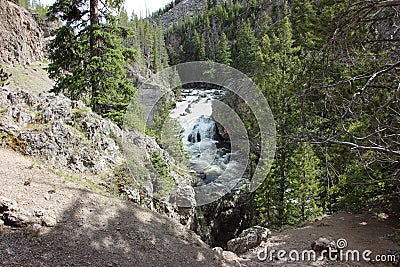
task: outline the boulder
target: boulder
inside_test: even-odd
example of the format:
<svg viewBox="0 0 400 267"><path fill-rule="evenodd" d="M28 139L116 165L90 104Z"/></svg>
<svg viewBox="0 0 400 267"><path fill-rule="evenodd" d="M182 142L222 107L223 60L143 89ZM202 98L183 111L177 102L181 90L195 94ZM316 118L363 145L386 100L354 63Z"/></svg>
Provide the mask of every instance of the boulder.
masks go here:
<svg viewBox="0 0 400 267"><path fill-rule="evenodd" d="M270 234L270 230L266 228L259 226L255 226L250 228L243 231L238 237L228 241L227 244L227 249L237 254L242 254L253 248L259 246L262 241L266 241L268 237Z"/></svg>
<svg viewBox="0 0 400 267"><path fill-rule="evenodd" d="M17 207L17 205L16 201L13 200L2 196L0 196L0 214L13 209Z"/></svg>
<svg viewBox="0 0 400 267"><path fill-rule="evenodd" d="M321 251L326 251L334 249L335 251L336 249L336 245L335 241L332 241L326 238L325 238L322 237L317 240L313 242L312 241L311 247L313 250L319 253L323 252Z"/></svg>
<svg viewBox="0 0 400 267"><path fill-rule="evenodd" d="M32 223L32 222L29 217L21 213L16 210L12 211L7 211L3 213L3 220L5 225L16 227L26 227L27 225Z"/></svg>
<svg viewBox="0 0 400 267"><path fill-rule="evenodd" d="M32 217L33 215L29 212L25 210L18 207L16 201L2 196L0 196L0 214L2 214L1 218L2 220L2 224L9 226L18 227L24 227L29 225L30 224L34 223L34 218Z"/></svg>
<svg viewBox="0 0 400 267"><path fill-rule="evenodd" d="M56 215L54 211L47 211L39 209L34 212L35 216L39 218L40 222L41 225L44 226L48 227L52 227L56 226L57 221L56 219Z"/></svg>

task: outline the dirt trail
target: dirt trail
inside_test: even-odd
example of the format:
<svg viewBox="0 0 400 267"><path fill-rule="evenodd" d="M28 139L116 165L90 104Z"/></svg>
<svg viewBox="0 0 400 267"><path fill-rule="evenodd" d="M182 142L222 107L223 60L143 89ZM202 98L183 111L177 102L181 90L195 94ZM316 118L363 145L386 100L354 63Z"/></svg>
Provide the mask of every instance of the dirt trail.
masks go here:
<svg viewBox="0 0 400 267"><path fill-rule="evenodd" d="M322 237L337 242L341 239L345 239L348 245L342 249L343 255L350 250L358 250L360 253L360 261L346 261L346 256L343 256L341 261L330 261L326 258L322 260L310 261L300 261L296 262L277 260L276 258L271 262L268 258L261 264L255 266L395 266L395 264L388 262L383 263L375 262L367 262L362 259L362 251L369 250L373 253L368 257L373 259L378 255L386 255L389 250L400 251L400 246L395 242L398 242L400 227L400 218L391 218L383 215L377 216L369 213L359 214L354 214L346 212L341 212L331 216L329 216L315 222L309 223L299 228L291 229L287 229L279 233L273 233L270 239L265 243L242 256L255 262L258 261L257 256L260 250L270 251L275 250L284 250L289 253L292 249L300 252L311 249L312 242ZM260 255L265 258L265 253Z"/></svg>
<svg viewBox="0 0 400 267"><path fill-rule="evenodd" d="M12 151L0 149L0 195L17 201L20 207L32 213L37 209L52 210L57 214L57 226L52 228L44 227L37 229L12 229L4 226L0 233L0 266L222 266L217 254L200 241L198 237L179 224L166 217L119 199L105 196L92 192L72 182L67 181L61 176L50 173L44 166L37 164L31 159Z"/></svg>

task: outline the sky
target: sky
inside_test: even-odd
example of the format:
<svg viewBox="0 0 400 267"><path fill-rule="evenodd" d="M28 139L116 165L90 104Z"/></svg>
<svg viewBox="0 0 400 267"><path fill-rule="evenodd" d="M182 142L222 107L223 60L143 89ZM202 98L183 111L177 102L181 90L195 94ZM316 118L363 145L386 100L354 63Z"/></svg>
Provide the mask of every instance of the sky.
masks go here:
<svg viewBox="0 0 400 267"><path fill-rule="evenodd" d="M149 10L150 14L155 11L172 1L173 0L126 0L125 3L125 7L129 16L131 15L133 10L134 10L137 15L143 18L146 14L146 10ZM41 0L40 2L45 5L49 5L53 4L56 0Z"/></svg>

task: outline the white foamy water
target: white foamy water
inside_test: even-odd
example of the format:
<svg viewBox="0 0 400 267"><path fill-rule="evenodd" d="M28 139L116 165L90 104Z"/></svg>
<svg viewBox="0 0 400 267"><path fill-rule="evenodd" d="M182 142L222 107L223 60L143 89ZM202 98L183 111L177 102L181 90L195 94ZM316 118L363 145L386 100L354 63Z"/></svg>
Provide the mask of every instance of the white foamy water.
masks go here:
<svg viewBox="0 0 400 267"><path fill-rule="evenodd" d="M213 181L219 177L227 167L230 155L226 149L217 147L218 141L215 121L211 118L212 110L212 100L221 95L221 91L211 90L202 90L195 89L191 90L184 90L182 93L182 101L176 103L176 108L173 109L170 116L178 120L184 130L182 138L184 148L190 157L190 163L191 169L195 170L197 173L202 174L204 178L203 182L208 183Z"/></svg>

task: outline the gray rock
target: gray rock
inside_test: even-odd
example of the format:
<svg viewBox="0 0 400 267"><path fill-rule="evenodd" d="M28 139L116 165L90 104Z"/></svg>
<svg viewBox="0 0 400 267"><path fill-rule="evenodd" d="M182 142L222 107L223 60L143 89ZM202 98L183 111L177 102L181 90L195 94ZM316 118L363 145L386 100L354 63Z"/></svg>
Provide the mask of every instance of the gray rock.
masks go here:
<svg viewBox="0 0 400 267"><path fill-rule="evenodd" d="M11 211L7 211L3 213L3 220L5 225L16 227L25 227L32 223L32 220L27 216L21 213L17 210L13 210Z"/></svg>
<svg viewBox="0 0 400 267"><path fill-rule="evenodd" d="M37 23L29 11L11 1L0 1L0 12L1 16L0 31L2 33L0 36L0 63L13 64L20 64L25 65L35 61L39 61L44 58L43 47L43 36L42 31Z"/></svg>
<svg viewBox="0 0 400 267"><path fill-rule="evenodd" d="M336 249L336 245L335 241L332 241L326 238L320 237L322 238L320 238L312 243L311 246L312 249L317 252L327 251L331 249Z"/></svg>
<svg viewBox="0 0 400 267"><path fill-rule="evenodd" d="M176 5L162 16L151 18L156 23L160 20L162 24L164 29L167 29L175 24L179 23L179 22L189 18L194 17L198 14L202 12L205 6L206 2L205 0L183 0Z"/></svg>
<svg viewBox="0 0 400 267"><path fill-rule="evenodd" d="M0 196L0 213L4 213L5 211L9 211L17 208L17 205L16 201L2 196Z"/></svg>
<svg viewBox="0 0 400 267"><path fill-rule="evenodd" d="M170 198L170 203L177 206L184 207L194 207L196 206L195 193L194 188L191 186L184 186L182 187L178 187L175 194L173 194Z"/></svg>
<svg viewBox="0 0 400 267"><path fill-rule="evenodd" d="M135 188L128 188L124 187L120 189L123 192L127 195L128 199L135 203L140 203L141 199L139 190Z"/></svg>
<svg viewBox="0 0 400 267"><path fill-rule="evenodd" d="M52 227L56 226L57 221L56 219L56 215L54 211L46 211L41 209L34 211L34 215L40 219L40 225L48 227Z"/></svg>
<svg viewBox="0 0 400 267"><path fill-rule="evenodd" d="M18 89L13 91L3 90L0 95L1 107L9 111L0 118L0 133L3 137L1 145L9 147L22 152L27 155L38 156L49 163L58 167L67 167L75 171L97 173L112 169L116 164L121 164L124 160L121 150L117 143L117 139L121 137L123 131L110 121L102 118L83 105L82 101L73 101L61 95L47 94L38 97Z"/></svg>
<svg viewBox="0 0 400 267"><path fill-rule="evenodd" d="M189 227L192 225L195 217L193 208L179 209L168 203L153 203L152 196L157 181L152 180L152 174L146 166L150 161L151 155L156 152L162 157L166 164L168 175L172 177L177 188L184 188L180 195L187 202L190 207L194 206L193 188L186 186L192 182L191 174L184 174L176 172L176 164L173 158L157 144L155 139L140 133L124 131L110 121L94 113L80 101L73 101L62 95L43 94L38 97L19 89L15 90L3 89L0 93L0 107L8 112L0 113L0 146L9 147L24 154L37 157L52 166L66 168L76 172L87 173L99 173L112 170L126 161L130 168L131 174L146 196L142 200L138 190L133 190L127 185L127 195L132 201L161 212ZM133 151L123 153L122 148L131 147ZM48 225L53 225L55 221L49 219ZM50 195L46 194L44 199L51 200ZM125 145L120 147L121 142Z"/></svg>
<svg viewBox="0 0 400 267"><path fill-rule="evenodd" d="M16 201L2 196L0 196L0 214L2 214L2 216L3 224L6 225L16 227L24 227L28 225L33 223L34 221L30 212L25 210L18 207Z"/></svg>
<svg viewBox="0 0 400 267"><path fill-rule="evenodd" d="M227 249L237 254L242 254L253 248L258 246L262 241L266 241L268 237L270 234L270 230L266 228L259 226L255 226L250 228L243 231L238 237L228 241L227 244Z"/></svg>
<svg viewBox="0 0 400 267"><path fill-rule="evenodd" d="M34 214L36 217L40 217L44 216L45 212L44 210L40 209L36 210L35 210Z"/></svg>
<svg viewBox="0 0 400 267"><path fill-rule="evenodd" d="M44 226L48 227L52 227L56 226L57 222L57 220L54 212L47 212L41 219L41 224Z"/></svg>
<svg viewBox="0 0 400 267"><path fill-rule="evenodd" d="M251 208L250 206L252 195L240 192L231 192L214 202L201 207L201 212L203 217L207 218L206 224L199 223L195 231L202 236L203 240L207 240L205 242L214 246L218 246L225 247L228 241L236 237L239 230L251 227Z"/></svg>
<svg viewBox="0 0 400 267"><path fill-rule="evenodd" d="M224 251L223 248L219 247L215 247L211 249L215 251L220 255L222 255L223 251Z"/></svg>

